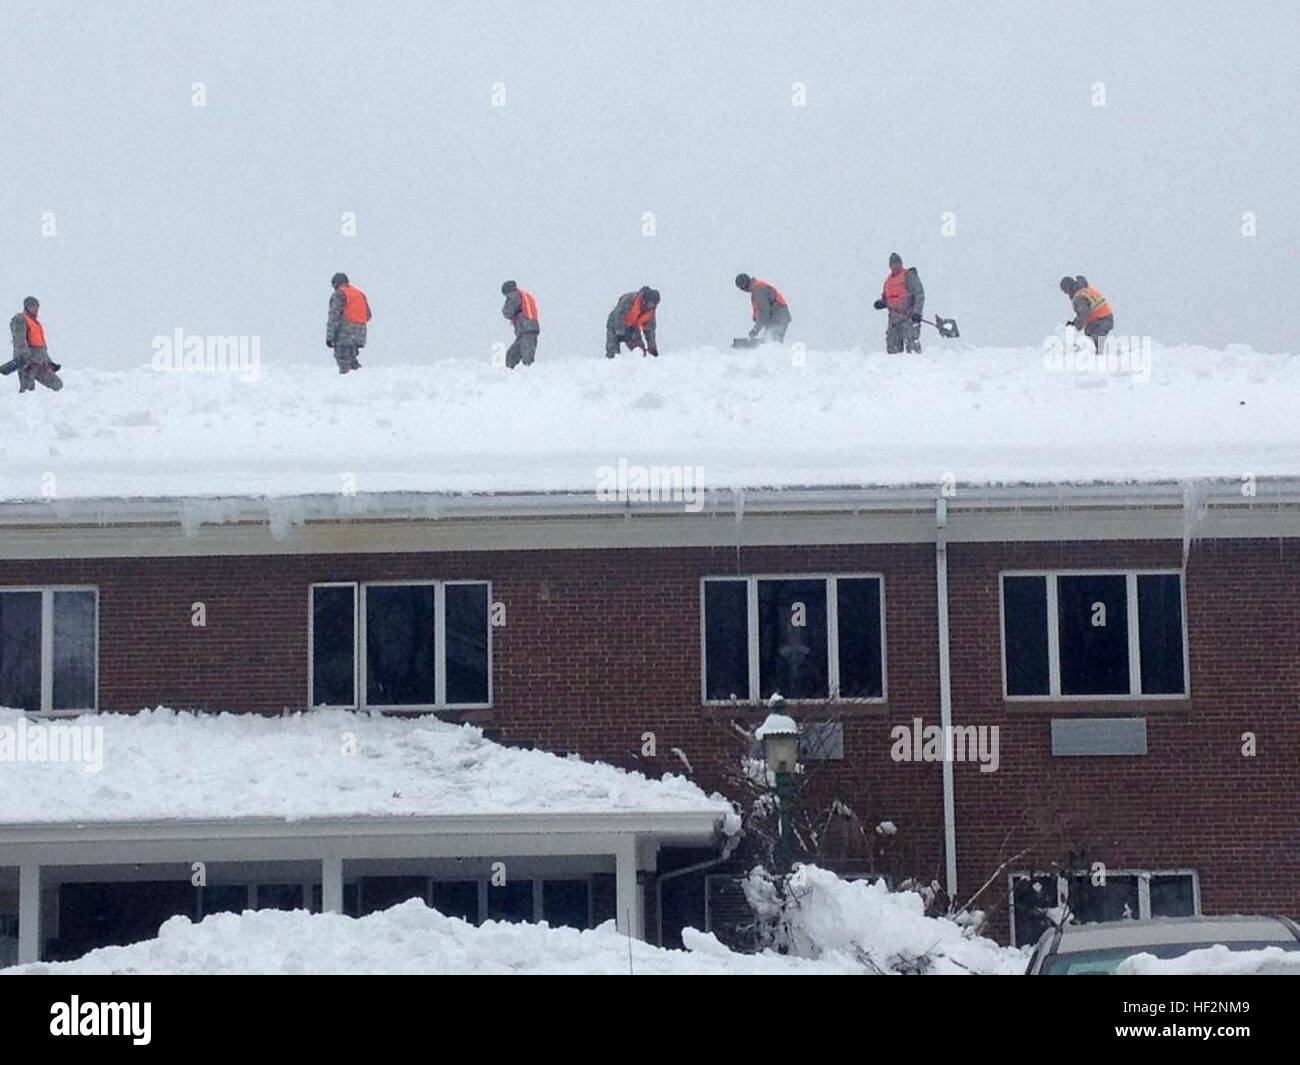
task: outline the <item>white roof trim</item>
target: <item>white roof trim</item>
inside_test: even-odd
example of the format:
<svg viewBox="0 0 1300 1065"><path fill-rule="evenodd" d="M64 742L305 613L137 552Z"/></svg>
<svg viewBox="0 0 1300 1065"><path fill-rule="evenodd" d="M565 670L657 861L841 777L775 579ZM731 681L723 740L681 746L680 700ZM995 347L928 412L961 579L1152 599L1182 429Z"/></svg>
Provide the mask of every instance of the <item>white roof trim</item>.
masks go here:
<svg viewBox="0 0 1300 1065"><path fill-rule="evenodd" d="M1300 537L1300 478L1259 478L1246 497L1241 479L1223 478L1182 483L980 486L956 485L949 496L939 486L859 487L712 490L705 493L703 510L688 512L682 503L602 503L591 493L468 495L393 493L276 498L63 500L0 503L0 557L23 558L404 552L832 543L917 543L934 541L936 501L946 504L949 542L1081 539L1183 539L1194 525L1197 538Z"/></svg>
<svg viewBox="0 0 1300 1065"><path fill-rule="evenodd" d="M628 836L692 846L712 846L719 838L726 811L720 806L715 810L659 812L534 813L403 817L353 817L293 821L271 818L114 822L57 822L0 826L0 849L10 856L6 863L114 865L128 863L253 860L304 860L330 856L348 859L492 856L497 857L613 853Z"/></svg>

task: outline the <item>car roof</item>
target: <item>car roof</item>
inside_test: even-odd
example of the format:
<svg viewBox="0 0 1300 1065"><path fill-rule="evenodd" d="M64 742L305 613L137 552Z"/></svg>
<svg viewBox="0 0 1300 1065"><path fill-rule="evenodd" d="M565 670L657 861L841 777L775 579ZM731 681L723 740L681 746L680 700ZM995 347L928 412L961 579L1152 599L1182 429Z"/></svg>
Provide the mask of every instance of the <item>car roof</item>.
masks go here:
<svg viewBox="0 0 1300 1065"><path fill-rule="evenodd" d="M1200 916L1141 920L1128 919L1084 924L1067 924L1062 931L1054 953L1067 953L1153 944L1180 943L1197 943L1266 942L1293 943L1300 939L1289 923L1275 917L1261 916Z"/></svg>

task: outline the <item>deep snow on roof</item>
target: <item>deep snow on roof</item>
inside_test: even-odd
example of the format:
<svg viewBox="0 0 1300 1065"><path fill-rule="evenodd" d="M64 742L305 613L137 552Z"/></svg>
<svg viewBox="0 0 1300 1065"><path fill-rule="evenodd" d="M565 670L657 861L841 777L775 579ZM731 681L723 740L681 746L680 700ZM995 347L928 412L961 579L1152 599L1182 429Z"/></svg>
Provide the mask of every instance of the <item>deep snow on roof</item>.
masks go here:
<svg viewBox="0 0 1300 1065"><path fill-rule="evenodd" d="M708 488L940 484L949 475L958 484L1118 482L1300 474L1300 424L1293 407L1300 390L1300 365L1289 355L1261 354L1243 347L1152 346L1149 373L1050 370L1042 348L999 349L942 345L931 339L925 354L908 356L854 351L797 353L779 346L743 352L702 348L608 361L540 356L536 366L509 371L481 360L450 359L417 366L385 366L386 352L371 353L362 371L341 378L325 358L308 366L264 362L254 382L236 373L65 370L66 390L11 398L0 433L0 499L259 496L384 492L596 492L605 465L688 467Z"/></svg>
<svg viewBox="0 0 1300 1065"><path fill-rule="evenodd" d="M96 714L68 719L25 719L21 711L0 709L0 824L265 817L290 820L359 816L445 816L529 813L714 812L735 825L729 802L676 775L655 780L608 765L504 746L488 740L476 726L450 724L431 717L390 717L324 709L276 717L245 714L202 715L159 708L135 714ZM102 765L96 769L90 746L82 746L81 761L19 760L18 747L31 758L41 732L52 753L51 729L69 726L84 729L102 728L102 740L93 741Z"/></svg>

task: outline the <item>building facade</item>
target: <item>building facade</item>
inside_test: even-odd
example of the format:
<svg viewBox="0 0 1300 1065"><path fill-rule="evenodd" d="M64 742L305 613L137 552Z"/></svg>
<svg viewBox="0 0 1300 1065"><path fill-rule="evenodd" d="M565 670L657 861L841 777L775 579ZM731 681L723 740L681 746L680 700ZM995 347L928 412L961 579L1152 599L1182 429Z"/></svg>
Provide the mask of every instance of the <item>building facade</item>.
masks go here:
<svg viewBox="0 0 1300 1065"><path fill-rule="evenodd" d="M288 525L246 503L212 525L176 514L177 505L9 505L0 521L0 704L47 716L151 707L269 713L332 705L473 722L498 739L659 774L687 773L707 790L727 789L736 723L755 726L778 691L797 720L830 741L809 756L809 801L840 801L867 827L889 824L894 872L937 882L945 896L989 910L992 935L1025 942L1041 927L1036 911L1066 900L1085 918L1300 910L1300 500L1289 483L1264 484L1249 498L1232 486L1056 487L966 491L828 490L720 495L699 514L666 504L616 505L563 496L444 500L302 501ZM416 894L471 918L506 915L587 924L615 914L612 868L561 863L532 877L509 904L418 861L371 878L370 903ZM662 860L640 865L644 930L671 943L678 927L724 909L725 884L744 864L699 838L663 841ZM290 887L261 875L260 904L321 902L310 869L297 869ZM105 882L86 878L62 888L68 913L86 913ZM258 878L229 885L223 906L257 900ZM357 913L375 906L350 893L343 905ZM344 890L365 895L366 881L355 877ZM98 941L87 931L64 951ZM850 853L824 857L854 869ZM183 888L167 906L191 906Z"/></svg>

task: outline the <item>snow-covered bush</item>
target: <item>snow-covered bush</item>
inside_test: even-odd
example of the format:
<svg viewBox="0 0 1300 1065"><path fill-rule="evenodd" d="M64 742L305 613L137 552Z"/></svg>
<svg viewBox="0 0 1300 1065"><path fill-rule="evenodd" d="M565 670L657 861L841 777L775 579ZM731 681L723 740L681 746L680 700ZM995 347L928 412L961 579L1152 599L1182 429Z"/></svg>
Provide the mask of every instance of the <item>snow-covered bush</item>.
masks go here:
<svg viewBox="0 0 1300 1065"><path fill-rule="evenodd" d="M797 865L789 877L777 877L757 865L743 882L744 892L757 921L762 945L803 958L857 961L864 971L889 974L1010 973L1024 971L1025 951L1004 947L977 934L975 914L959 920L926 915L927 903L917 891L892 891L882 879L848 881L814 865Z"/></svg>

